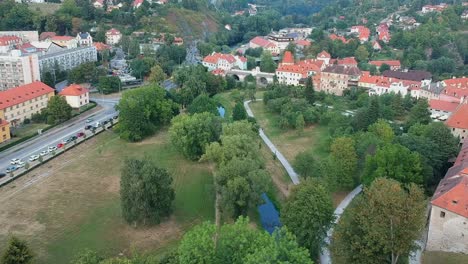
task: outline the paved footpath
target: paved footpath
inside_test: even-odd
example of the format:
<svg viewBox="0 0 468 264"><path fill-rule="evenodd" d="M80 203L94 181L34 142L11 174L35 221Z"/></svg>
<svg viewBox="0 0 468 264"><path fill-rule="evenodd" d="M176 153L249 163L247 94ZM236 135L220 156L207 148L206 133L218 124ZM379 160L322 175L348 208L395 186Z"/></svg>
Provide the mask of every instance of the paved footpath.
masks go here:
<svg viewBox="0 0 468 264"><path fill-rule="evenodd" d="M276 147L266 135L260 127L259 132L260 136L266 145L268 146L272 153L274 153L285 169L290 177L292 181L295 185L300 183L298 175L287 160ZM346 207L348 206L354 197L362 191L362 185L356 187L352 192L348 194L335 210L334 213L336 217L334 224L336 224L339 220ZM327 237L325 238L326 246L322 248L322 251L320 257L320 264L329 264L333 262L331 262L330 253L327 246L328 246L333 233L333 227L327 233ZM249 117L254 117L253 113L249 105L250 102L255 101L262 101L262 99L258 99L254 100L249 100L244 102L244 106Z"/></svg>

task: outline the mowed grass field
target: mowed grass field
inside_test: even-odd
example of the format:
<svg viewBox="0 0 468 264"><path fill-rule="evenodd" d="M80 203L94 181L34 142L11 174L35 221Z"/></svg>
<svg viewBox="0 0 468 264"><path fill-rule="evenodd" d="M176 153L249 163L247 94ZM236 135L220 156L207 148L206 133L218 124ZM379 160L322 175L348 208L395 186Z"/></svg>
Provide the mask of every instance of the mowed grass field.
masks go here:
<svg viewBox="0 0 468 264"><path fill-rule="evenodd" d="M128 143L119 139L112 131L104 133L69 151L0 190L0 247L4 247L10 234L14 234L28 241L36 255L36 263L67 263L77 254L86 249L91 249L108 256L115 256L119 254L130 254L132 249L153 254L157 254L174 248L186 230L205 220L214 221L214 193L212 174L208 164L187 161L170 144L167 131L162 131L158 134L140 143ZM169 170L173 176L176 195L174 206L174 215L158 226L135 228L126 224L121 218L119 191L120 169L125 157L143 157L147 155L157 164Z"/></svg>
<svg viewBox="0 0 468 264"><path fill-rule="evenodd" d="M468 263L468 255L466 254L456 253L442 252L438 252L424 251L422 257L422 264L453 264Z"/></svg>

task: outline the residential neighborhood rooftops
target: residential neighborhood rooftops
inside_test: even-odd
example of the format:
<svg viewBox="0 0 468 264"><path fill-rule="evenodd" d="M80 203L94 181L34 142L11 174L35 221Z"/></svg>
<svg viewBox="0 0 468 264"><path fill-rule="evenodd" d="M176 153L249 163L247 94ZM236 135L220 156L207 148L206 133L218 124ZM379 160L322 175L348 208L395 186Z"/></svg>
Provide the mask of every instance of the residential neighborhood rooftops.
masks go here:
<svg viewBox="0 0 468 264"><path fill-rule="evenodd" d="M428 80L432 78L432 74L430 72L417 70L403 71L399 71L387 70L382 73L383 76L405 80L417 81Z"/></svg>
<svg viewBox="0 0 468 264"><path fill-rule="evenodd" d="M387 64L389 66L397 67L401 67L401 62L398 60L373 60L375 61L370 61L369 63L378 67L382 66L383 64Z"/></svg>
<svg viewBox="0 0 468 264"><path fill-rule="evenodd" d="M42 41L56 36L56 33L54 32L42 32L39 36L39 40Z"/></svg>
<svg viewBox="0 0 468 264"><path fill-rule="evenodd" d="M287 51L285 51L283 57L282 63L285 64L294 64L295 60L294 62L294 57L292 53L293 52Z"/></svg>
<svg viewBox="0 0 468 264"><path fill-rule="evenodd" d="M120 35L121 33L120 31L114 28L109 29L111 30L106 31L106 35Z"/></svg>
<svg viewBox="0 0 468 264"><path fill-rule="evenodd" d="M452 113L453 112L456 110L459 105L459 103L457 102L452 102L441 100L436 99L432 99L429 101L429 105L431 109L443 111Z"/></svg>
<svg viewBox="0 0 468 264"><path fill-rule="evenodd" d="M5 109L12 106L25 102L32 99L49 93L54 92L54 89L43 83L39 81L35 81L35 82L28 84L9 89L10 90L2 91L0 93L0 109Z"/></svg>
<svg viewBox="0 0 468 264"><path fill-rule="evenodd" d="M336 65L331 65L324 69L323 72L330 73L338 74L353 75L360 75L361 73L362 72L358 68L354 66Z"/></svg>
<svg viewBox="0 0 468 264"><path fill-rule="evenodd" d="M327 51L324 51L320 52L317 56L317 58L331 58L331 56Z"/></svg>
<svg viewBox="0 0 468 264"><path fill-rule="evenodd" d="M59 94L63 96L79 96L88 93L89 91L88 89L81 86L82 85L75 84L73 84L63 89Z"/></svg>
<svg viewBox="0 0 468 264"><path fill-rule="evenodd" d="M69 41L75 39L74 37L68 36L55 36L51 37L51 40L54 41Z"/></svg>
<svg viewBox="0 0 468 264"><path fill-rule="evenodd" d="M468 129L468 104L464 103L459 106L456 110L449 118L446 122L447 126L454 128L467 129Z"/></svg>

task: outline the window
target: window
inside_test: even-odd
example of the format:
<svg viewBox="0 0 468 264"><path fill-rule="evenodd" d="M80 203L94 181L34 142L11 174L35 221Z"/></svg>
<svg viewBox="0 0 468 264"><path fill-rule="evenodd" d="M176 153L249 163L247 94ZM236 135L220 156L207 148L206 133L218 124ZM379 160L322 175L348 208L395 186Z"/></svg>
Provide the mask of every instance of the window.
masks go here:
<svg viewBox="0 0 468 264"><path fill-rule="evenodd" d="M443 218L445 218L445 212L443 211L440 212L440 217Z"/></svg>

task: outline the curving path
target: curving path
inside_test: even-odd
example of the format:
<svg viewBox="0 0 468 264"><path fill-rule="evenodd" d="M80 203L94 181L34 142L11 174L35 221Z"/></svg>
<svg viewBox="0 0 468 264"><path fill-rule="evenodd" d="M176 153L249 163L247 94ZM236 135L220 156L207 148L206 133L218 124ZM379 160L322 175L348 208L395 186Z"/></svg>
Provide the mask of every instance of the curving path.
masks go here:
<svg viewBox="0 0 468 264"><path fill-rule="evenodd" d="M285 169L290 177L292 181L295 185L300 183L298 175L287 160L276 147L266 135L260 127L259 132L260 136L266 145L268 146L272 153L274 153ZM350 193L344 199L335 210L334 213L336 217L334 224L336 224L339 220L346 207L347 207L357 194L359 194L362 190L362 186L360 185ZM320 263L324 264L328 264L332 263L328 246L333 233L333 227L327 232L327 236L325 239L326 246L323 247L320 256ZM244 106L249 117L255 117L249 105L253 101L261 101L264 99L258 99L252 100L244 101Z"/></svg>

